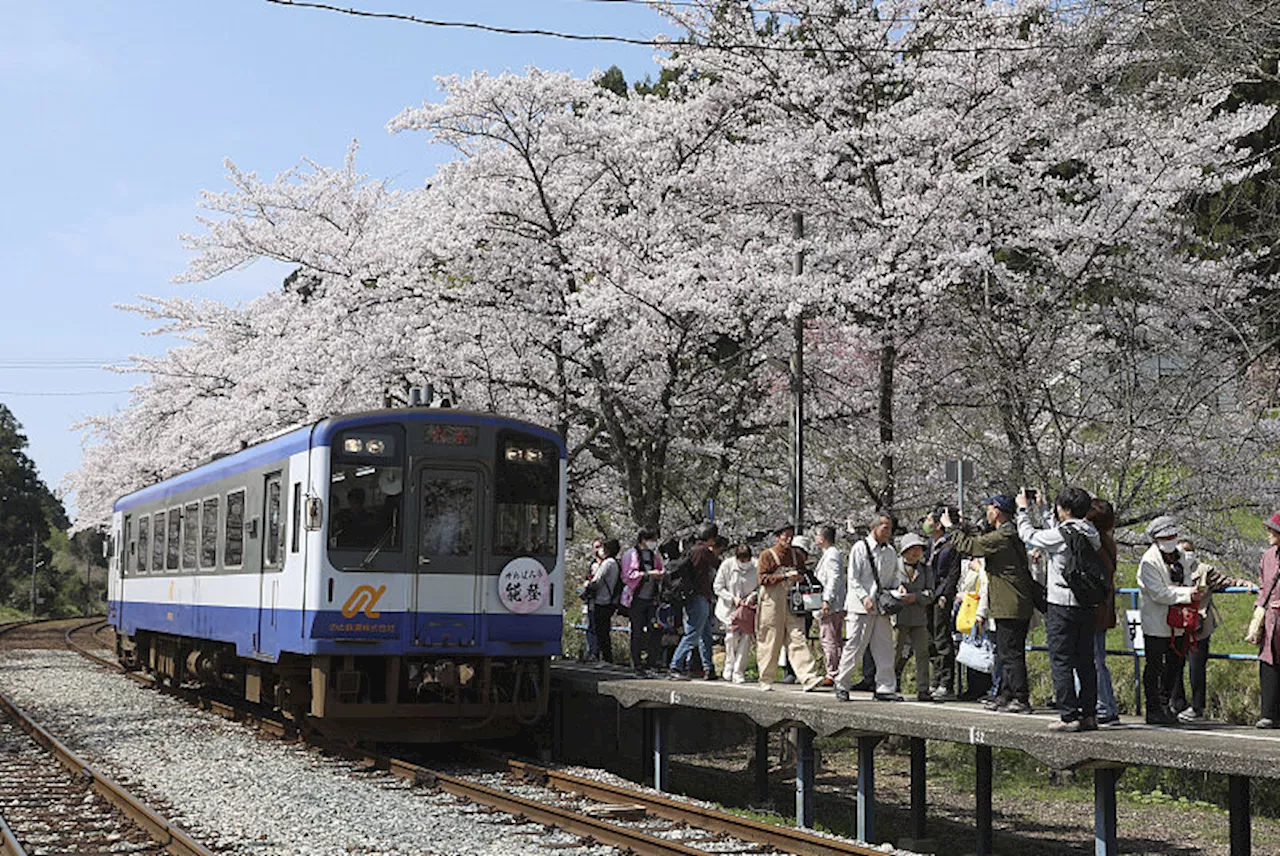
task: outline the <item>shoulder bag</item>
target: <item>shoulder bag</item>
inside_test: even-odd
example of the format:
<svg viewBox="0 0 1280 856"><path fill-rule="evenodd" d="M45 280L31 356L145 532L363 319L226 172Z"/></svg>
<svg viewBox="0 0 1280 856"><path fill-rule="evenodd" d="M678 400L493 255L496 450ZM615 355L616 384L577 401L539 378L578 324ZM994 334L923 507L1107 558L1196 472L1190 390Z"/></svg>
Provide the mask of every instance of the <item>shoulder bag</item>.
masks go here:
<svg viewBox="0 0 1280 856"><path fill-rule="evenodd" d="M892 616L901 612L907 606L902 599L896 596L890 591L885 589L878 575L877 563L871 552L870 547L864 539L861 543L864 547L870 569L877 589L877 593L874 599L877 614L888 616Z"/></svg>

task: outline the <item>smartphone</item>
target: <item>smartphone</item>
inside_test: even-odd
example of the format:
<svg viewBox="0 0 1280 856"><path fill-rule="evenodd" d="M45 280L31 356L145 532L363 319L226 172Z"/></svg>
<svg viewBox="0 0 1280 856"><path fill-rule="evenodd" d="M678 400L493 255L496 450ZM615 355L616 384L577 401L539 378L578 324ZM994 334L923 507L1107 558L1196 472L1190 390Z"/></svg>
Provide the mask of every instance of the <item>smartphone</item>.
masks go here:
<svg viewBox="0 0 1280 856"><path fill-rule="evenodd" d="M1034 504L1037 500L1037 490L1033 488L1024 488L1024 495L1028 502Z"/></svg>

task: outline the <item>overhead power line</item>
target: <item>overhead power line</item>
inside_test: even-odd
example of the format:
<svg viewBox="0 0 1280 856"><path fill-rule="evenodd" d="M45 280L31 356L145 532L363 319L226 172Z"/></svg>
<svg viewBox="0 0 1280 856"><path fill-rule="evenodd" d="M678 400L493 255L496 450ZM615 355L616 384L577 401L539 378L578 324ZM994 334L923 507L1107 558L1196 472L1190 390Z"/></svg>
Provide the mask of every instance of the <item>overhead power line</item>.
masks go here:
<svg viewBox="0 0 1280 856"><path fill-rule="evenodd" d="M133 390L84 391L22 391L0 390L0 396L47 397L69 397L115 395L128 394Z"/></svg>
<svg viewBox="0 0 1280 856"><path fill-rule="evenodd" d="M854 56L876 53L900 54L902 49L891 47L874 47L844 48L813 44L781 45L768 45L745 43L722 43L704 44L673 39L643 39L610 34L571 33L547 29L506 27L470 21L441 20L394 12L378 12L306 0L265 0L270 4L327 11L363 18L393 20L431 27L470 30L502 35L535 36L575 41L615 43L663 49L696 49L725 51L783 53L808 53L820 49L825 55ZM988 45L971 47L952 47L930 46L930 52L963 54L1018 53L1061 47L1065 45L1011 44L997 48ZM621 0L600 0L600 2L621 2ZM892 25L892 19L879 22Z"/></svg>

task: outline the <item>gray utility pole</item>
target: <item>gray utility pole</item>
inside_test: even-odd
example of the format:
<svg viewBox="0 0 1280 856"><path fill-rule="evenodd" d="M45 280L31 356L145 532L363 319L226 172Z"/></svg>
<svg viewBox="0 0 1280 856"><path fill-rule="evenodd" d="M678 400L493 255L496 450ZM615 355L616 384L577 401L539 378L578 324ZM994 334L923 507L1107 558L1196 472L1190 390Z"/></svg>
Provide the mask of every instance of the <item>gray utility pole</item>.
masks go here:
<svg viewBox="0 0 1280 856"><path fill-rule="evenodd" d="M804 412L803 341L804 323L803 310L793 320L793 351L790 367L790 379L793 402L790 416L791 440L791 470L790 477L792 521L799 531L803 531L804 523L803 434ZM799 240L804 238L803 213L792 212L793 239ZM797 248L793 263L793 272L797 279L804 273L804 250Z"/></svg>
<svg viewBox="0 0 1280 856"><path fill-rule="evenodd" d="M36 581L37 559L37 533L33 527L32 542L31 573L31 615L33 619L36 615L37 595Z"/></svg>

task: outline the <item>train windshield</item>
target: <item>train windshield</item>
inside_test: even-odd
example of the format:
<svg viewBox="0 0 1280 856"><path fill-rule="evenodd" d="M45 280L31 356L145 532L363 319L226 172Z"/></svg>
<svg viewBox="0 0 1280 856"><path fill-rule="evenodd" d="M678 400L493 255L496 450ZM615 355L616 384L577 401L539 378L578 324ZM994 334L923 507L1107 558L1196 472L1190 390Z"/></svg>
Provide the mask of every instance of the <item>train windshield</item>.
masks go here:
<svg viewBox="0 0 1280 856"><path fill-rule="evenodd" d="M555 445L541 438L517 432L505 431L498 434L495 497L494 553L501 555L550 555L557 551L559 482L559 455Z"/></svg>
<svg viewBox="0 0 1280 856"><path fill-rule="evenodd" d="M404 468L400 433L391 427L347 431L340 435L333 446L330 485L328 540L330 549L396 551L402 549Z"/></svg>

